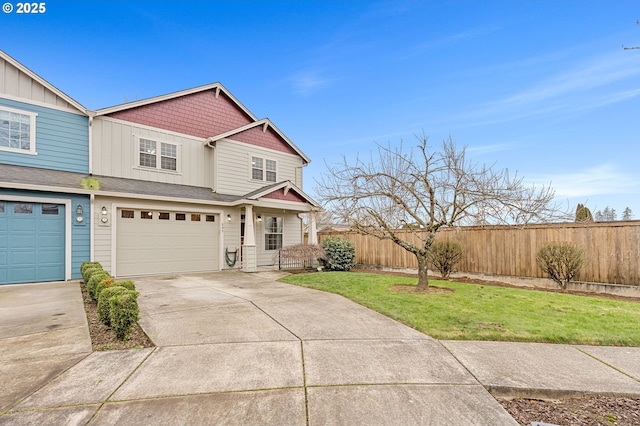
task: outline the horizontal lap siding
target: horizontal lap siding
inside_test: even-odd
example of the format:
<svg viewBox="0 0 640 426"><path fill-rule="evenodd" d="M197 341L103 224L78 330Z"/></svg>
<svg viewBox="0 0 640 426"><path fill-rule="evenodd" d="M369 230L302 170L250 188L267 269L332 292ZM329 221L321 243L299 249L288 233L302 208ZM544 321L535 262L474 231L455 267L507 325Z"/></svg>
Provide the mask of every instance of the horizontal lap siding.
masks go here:
<svg viewBox="0 0 640 426"><path fill-rule="evenodd" d="M546 277L536 263L536 252L542 245L553 242L570 242L585 250L586 260L576 281L597 282L615 284L640 285L640 221L597 223L587 225L575 224L536 225L525 227L473 227L441 230L436 239L443 240L454 240L460 242L464 249L464 256L457 269L462 272L539 278ZM356 262L360 264L405 268L418 268L415 256L388 240L379 240L374 237L350 233L320 233L320 240L332 235L336 235L353 241L356 246ZM404 230L400 232L408 236L414 231Z"/></svg>
<svg viewBox="0 0 640 426"><path fill-rule="evenodd" d="M0 105L20 110L34 112L38 114L36 118L36 149L37 155L0 151L0 157L3 163L15 165L76 172L88 172L88 117L58 110L0 98Z"/></svg>
<svg viewBox="0 0 640 426"><path fill-rule="evenodd" d="M261 188L273 182L251 180L251 157L255 156L266 159L275 160L277 164L277 182L288 180L296 184L296 169L302 166L302 159L296 155L292 155L239 142L227 140L221 140L216 143L216 148L218 159L217 182L217 192L234 195L243 195Z"/></svg>

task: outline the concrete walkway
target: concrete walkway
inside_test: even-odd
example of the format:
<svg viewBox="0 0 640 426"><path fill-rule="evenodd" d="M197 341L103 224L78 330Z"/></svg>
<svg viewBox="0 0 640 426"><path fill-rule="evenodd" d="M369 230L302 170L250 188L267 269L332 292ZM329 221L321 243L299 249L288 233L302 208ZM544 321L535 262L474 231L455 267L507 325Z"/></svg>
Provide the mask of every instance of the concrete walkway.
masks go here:
<svg viewBox="0 0 640 426"><path fill-rule="evenodd" d="M556 397L579 393L602 393L640 396L640 348L611 348L537 344L451 341L440 342L336 295L275 282L280 274L265 272L253 274L227 273L137 279L142 326L157 348L92 353L85 328L76 324L82 313L80 291L77 283L0 287L0 381L11 384L0 391L0 425L47 424L231 424L324 425L328 424L407 425L412 424L517 425L488 391L500 396ZM78 333L73 345L59 345L55 332ZM50 330L53 320L70 319ZM67 310L60 308L69 299Z"/></svg>

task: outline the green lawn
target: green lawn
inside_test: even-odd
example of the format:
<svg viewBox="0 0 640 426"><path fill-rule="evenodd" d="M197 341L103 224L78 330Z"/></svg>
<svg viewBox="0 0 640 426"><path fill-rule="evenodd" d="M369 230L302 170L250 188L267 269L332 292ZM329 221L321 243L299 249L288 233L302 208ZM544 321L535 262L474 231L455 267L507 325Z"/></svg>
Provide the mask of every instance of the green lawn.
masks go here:
<svg viewBox="0 0 640 426"><path fill-rule="evenodd" d="M452 289L454 293L430 295L410 294L389 291L388 286L398 284L415 285L418 279L387 275L346 272L325 272L287 276L280 281L339 294L438 339L520 341L599 345L640 346L640 303L634 302L483 285L431 280L430 285Z"/></svg>

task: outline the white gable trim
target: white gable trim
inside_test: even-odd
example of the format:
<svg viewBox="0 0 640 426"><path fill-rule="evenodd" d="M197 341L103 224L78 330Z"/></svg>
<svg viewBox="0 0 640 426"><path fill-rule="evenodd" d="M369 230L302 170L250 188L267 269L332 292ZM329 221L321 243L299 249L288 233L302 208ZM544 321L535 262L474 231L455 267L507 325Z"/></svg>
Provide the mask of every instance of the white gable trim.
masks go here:
<svg viewBox="0 0 640 426"><path fill-rule="evenodd" d="M84 115L89 115L88 111L85 107L51 84L20 63L5 52L0 49L0 57L37 82L61 98L74 107Z"/></svg>

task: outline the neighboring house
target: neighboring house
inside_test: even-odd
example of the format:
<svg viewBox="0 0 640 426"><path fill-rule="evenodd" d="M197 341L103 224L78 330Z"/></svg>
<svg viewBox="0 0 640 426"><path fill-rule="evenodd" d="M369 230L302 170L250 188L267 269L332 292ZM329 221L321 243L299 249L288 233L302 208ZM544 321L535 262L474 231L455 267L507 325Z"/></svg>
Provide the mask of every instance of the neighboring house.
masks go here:
<svg viewBox="0 0 640 426"><path fill-rule="evenodd" d="M90 194L82 189L81 179L87 175L89 168L89 114L83 106L0 50L0 284L41 281L67 280L80 277L79 265L90 257Z"/></svg>
<svg viewBox="0 0 640 426"><path fill-rule="evenodd" d="M90 112L7 55L0 51L0 279L0 283L57 280L79 277L79 263L89 259L98 261L115 276L216 271L236 267L248 272L275 264L277 249L303 242L303 216L308 215L311 230L309 240L316 243L314 214L320 206L302 191L302 170L310 161L270 120L257 118L221 85L217 83ZM47 258L52 252L63 253L64 260ZM49 225L53 216L58 216L59 223ZM56 228L56 242L48 227ZM56 268L58 272L48 275L44 272Z"/></svg>

